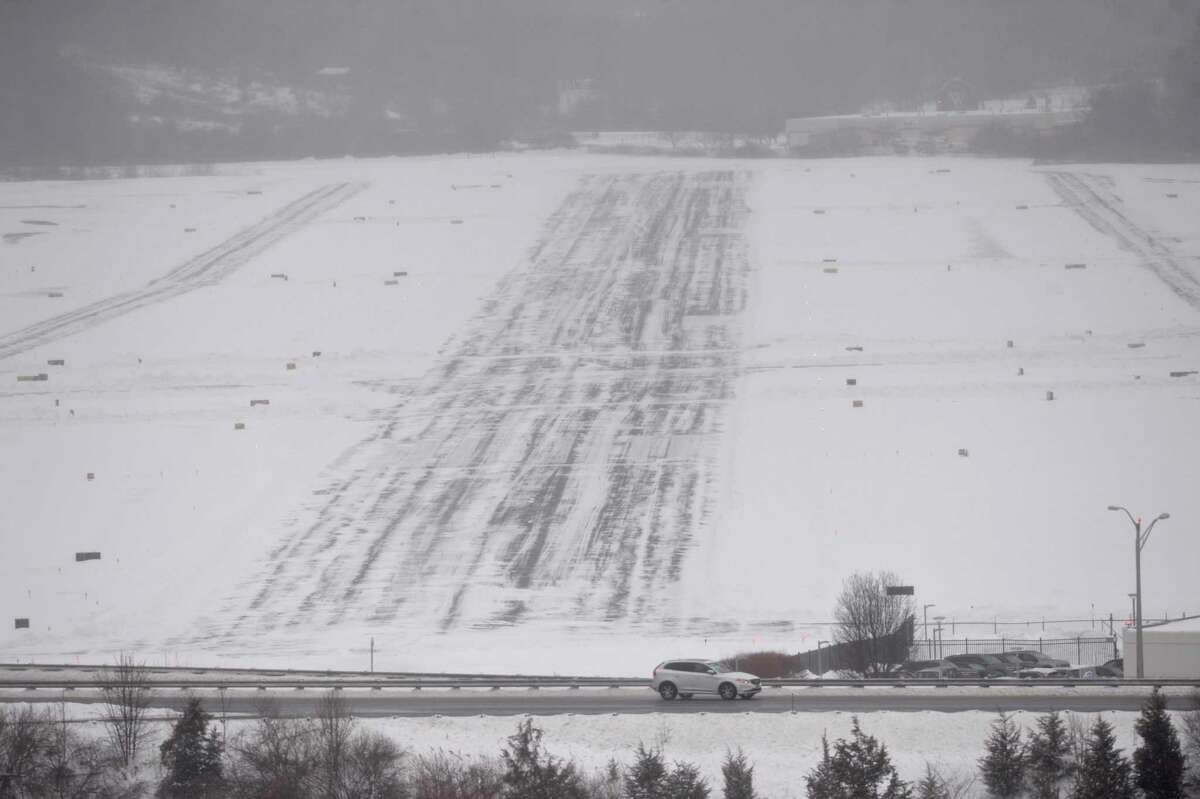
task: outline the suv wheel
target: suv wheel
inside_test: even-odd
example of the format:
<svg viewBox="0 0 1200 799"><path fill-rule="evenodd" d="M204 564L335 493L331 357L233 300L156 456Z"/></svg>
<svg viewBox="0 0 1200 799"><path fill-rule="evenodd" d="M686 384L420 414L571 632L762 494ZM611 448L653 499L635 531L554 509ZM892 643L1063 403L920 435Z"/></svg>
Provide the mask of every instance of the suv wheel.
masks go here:
<svg viewBox="0 0 1200 799"><path fill-rule="evenodd" d="M732 683L726 682L720 685L718 692L721 698L725 700L731 700L737 698L737 691L735 686Z"/></svg>
<svg viewBox="0 0 1200 799"><path fill-rule="evenodd" d="M665 700L674 700L678 694L675 684L668 682L664 682L660 684L659 689L660 696Z"/></svg>

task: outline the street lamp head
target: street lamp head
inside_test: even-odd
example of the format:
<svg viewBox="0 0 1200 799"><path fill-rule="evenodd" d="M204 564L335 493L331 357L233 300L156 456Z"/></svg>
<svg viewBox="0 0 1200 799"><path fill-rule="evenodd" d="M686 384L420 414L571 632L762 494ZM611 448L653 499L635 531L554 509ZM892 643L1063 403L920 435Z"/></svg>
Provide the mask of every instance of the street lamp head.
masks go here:
<svg viewBox="0 0 1200 799"><path fill-rule="evenodd" d="M1158 520L1165 520L1170 518L1170 514L1164 512L1157 517Z"/></svg>
<svg viewBox="0 0 1200 799"><path fill-rule="evenodd" d="M1122 510L1122 508L1118 506L1113 505L1109 505L1106 510L1113 511L1118 511Z"/></svg>

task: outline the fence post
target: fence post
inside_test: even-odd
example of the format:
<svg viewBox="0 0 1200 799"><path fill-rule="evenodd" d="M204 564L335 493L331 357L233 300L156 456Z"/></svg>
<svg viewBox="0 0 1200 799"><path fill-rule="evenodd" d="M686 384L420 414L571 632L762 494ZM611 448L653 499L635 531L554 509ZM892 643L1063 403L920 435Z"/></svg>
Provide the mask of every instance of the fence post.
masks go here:
<svg viewBox="0 0 1200 799"><path fill-rule="evenodd" d="M1081 646L1080 639L1077 635L1077 658L1076 663L1081 664L1083 659L1082 658L1082 651Z"/></svg>
<svg viewBox="0 0 1200 799"><path fill-rule="evenodd" d="M1040 651L1044 648L1043 639L1039 636L1038 643L1038 647L1039 651Z"/></svg>

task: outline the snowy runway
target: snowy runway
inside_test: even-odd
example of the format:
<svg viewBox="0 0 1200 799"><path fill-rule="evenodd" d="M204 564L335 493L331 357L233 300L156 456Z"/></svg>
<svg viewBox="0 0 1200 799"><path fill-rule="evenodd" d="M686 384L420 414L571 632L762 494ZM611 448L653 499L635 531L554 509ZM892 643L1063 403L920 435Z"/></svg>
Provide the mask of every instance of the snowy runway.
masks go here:
<svg viewBox="0 0 1200 799"><path fill-rule="evenodd" d="M695 531L709 514L723 415L737 376L739 315L744 306L747 265L743 238L745 175L725 171L585 177L551 218L527 265L505 278L426 376L368 438L340 457L339 475L325 487L210 632L221 644L242 651L265 635L365 619L390 629L492 628L536 620L607 622L658 629L681 622L670 617L675 585Z"/></svg>

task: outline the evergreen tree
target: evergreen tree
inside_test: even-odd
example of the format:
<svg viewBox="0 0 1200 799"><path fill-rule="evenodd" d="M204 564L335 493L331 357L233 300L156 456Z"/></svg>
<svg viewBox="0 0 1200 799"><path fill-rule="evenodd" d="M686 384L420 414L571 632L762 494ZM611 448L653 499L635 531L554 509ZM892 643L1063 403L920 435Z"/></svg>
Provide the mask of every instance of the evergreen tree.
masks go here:
<svg viewBox="0 0 1200 799"><path fill-rule="evenodd" d="M927 762L926 767L926 776L916 785L916 799L950 799L950 795L944 782Z"/></svg>
<svg viewBox="0 0 1200 799"><path fill-rule="evenodd" d="M634 764L628 768L625 777L625 790L627 799L665 799L665 786L667 771L661 752L657 749L648 750L640 742L636 752Z"/></svg>
<svg viewBox="0 0 1200 799"><path fill-rule="evenodd" d="M626 770L624 782L626 799L708 799L710 791L706 782L700 775L698 768L692 764L681 762L676 764L674 769L669 770L664 762L662 752L658 749L647 749L639 743L634 764Z"/></svg>
<svg viewBox="0 0 1200 799"><path fill-rule="evenodd" d="M505 796L520 799L586 799L586 792L582 781L573 764L569 763L564 764L545 753L541 746L543 732L528 719L519 724L517 732L508 738L508 746L501 752L506 769L503 778Z"/></svg>
<svg viewBox="0 0 1200 799"><path fill-rule="evenodd" d="M592 799L622 799L623 777L624 768L614 759L610 758L604 768L592 778L589 788Z"/></svg>
<svg viewBox="0 0 1200 799"><path fill-rule="evenodd" d="M852 720L852 736L850 740L840 739L835 742L832 756L826 737L822 739L823 755L821 763L806 777L808 799L911 799L912 792L908 784L900 780L884 745L862 732L857 715Z"/></svg>
<svg viewBox="0 0 1200 799"><path fill-rule="evenodd" d="M753 769L744 753L739 749L736 755L728 750L722 769L724 784L723 799L757 799L753 786Z"/></svg>
<svg viewBox="0 0 1200 799"><path fill-rule="evenodd" d="M1186 755L1190 769L1190 774L1187 785L1189 789L1200 795L1200 689L1194 689L1191 694L1190 701L1190 709L1182 714L1182 718Z"/></svg>
<svg viewBox="0 0 1200 799"><path fill-rule="evenodd" d="M1003 798L1018 796L1024 785L1026 764L1021 742L1021 732L1008 714L1002 713L992 726L992 730L986 742L987 755L979 761L981 777L990 795Z"/></svg>
<svg viewBox="0 0 1200 799"><path fill-rule="evenodd" d="M1156 687L1135 724L1135 729L1143 743L1134 751L1133 760L1136 786L1141 790L1146 799L1184 799L1185 762L1179 739L1166 710L1166 700Z"/></svg>
<svg viewBox="0 0 1200 799"><path fill-rule="evenodd" d="M1056 711L1039 718L1036 731L1030 736L1026 749L1025 757L1031 791L1034 799L1058 799L1060 783L1069 775L1069 759L1070 747L1068 731L1064 722Z"/></svg>
<svg viewBox="0 0 1200 799"><path fill-rule="evenodd" d="M664 785L665 791L663 795L666 799L708 799L710 791L705 780L700 776L698 768L692 764L680 762L675 767L666 780Z"/></svg>
<svg viewBox="0 0 1200 799"><path fill-rule="evenodd" d="M160 796L172 799L194 799L217 796L223 781L222 748L216 729L208 730L210 716L205 712L199 699L191 698L188 702L180 719L175 723L171 735L160 745L160 760L166 772L158 791Z"/></svg>
<svg viewBox="0 0 1200 799"><path fill-rule="evenodd" d="M1115 747L1115 740L1111 725L1098 717L1089 735L1087 747L1072 795L1073 799L1134 799L1135 793L1131 779L1131 766L1120 750Z"/></svg>

